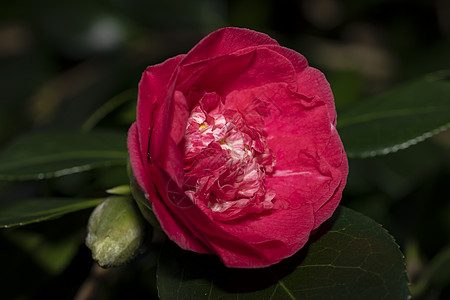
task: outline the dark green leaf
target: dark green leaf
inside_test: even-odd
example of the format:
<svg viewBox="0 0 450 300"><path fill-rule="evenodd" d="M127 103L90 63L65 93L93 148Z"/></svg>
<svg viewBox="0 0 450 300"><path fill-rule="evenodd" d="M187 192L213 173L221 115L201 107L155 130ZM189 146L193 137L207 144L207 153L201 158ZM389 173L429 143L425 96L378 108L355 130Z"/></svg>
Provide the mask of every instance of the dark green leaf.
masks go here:
<svg viewBox="0 0 450 300"><path fill-rule="evenodd" d="M126 139L126 134L121 133L103 132L94 132L87 134L75 132L68 133L64 132L58 133L42 133L25 135L18 138L0 152L0 180L20 180L41 179L55 177L77 173L89 170L95 168L116 165L126 165L127 160Z"/></svg>
<svg viewBox="0 0 450 300"><path fill-rule="evenodd" d="M158 286L160 299L378 299L408 299L408 285L403 257L392 237L378 224L363 215L344 207L340 207L329 221L324 223L303 249L292 257L272 267L252 270L226 268L214 257L181 250L171 242L162 250L158 265Z"/></svg>
<svg viewBox="0 0 450 300"><path fill-rule="evenodd" d="M6 228L25 225L46 220L69 213L93 207L99 204L99 203L105 199L90 199L68 198L36 198L32 199L26 199L0 205L0 228Z"/></svg>
<svg viewBox="0 0 450 300"><path fill-rule="evenodd" d="M411 146L444 130L450 126L450 82L444 81L431 81L429 77L397 88L368 100L347 108L339 112L338 129L348 155L352 157L365 157L391 153Z"/></svg>

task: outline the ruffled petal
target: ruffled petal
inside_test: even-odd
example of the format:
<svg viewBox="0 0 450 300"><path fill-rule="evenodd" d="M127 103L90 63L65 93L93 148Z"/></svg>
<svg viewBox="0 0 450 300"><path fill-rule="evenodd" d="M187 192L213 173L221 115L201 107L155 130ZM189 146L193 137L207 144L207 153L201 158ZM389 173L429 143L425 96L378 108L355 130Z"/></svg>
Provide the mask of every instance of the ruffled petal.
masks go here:
<svg viewBox="0 0 450 300"><path fill-rule="evenodd" d="M322 196L323 197L314 203L315 219L314 229L316 228L331 216L341 200L342 193L346 183L348 171L348 163L344 148L337 132L333 126L331 135L327 145L321 154L322 169L326 169L330 172L332 180L329 181L327 189L321 191Z"/></svg>
<svg viewBox="0 0 450 300"><path fill-rule="evenodd" d="M337 118L335 106L334 99L330 86L323 73L316 69L311 67L308 67L298 74L298 88L297 92L301 94L305 95L309 97L313 97L320 101L323 101L327 106L330 120L333 125L336 126L336 118Z"/></svg>

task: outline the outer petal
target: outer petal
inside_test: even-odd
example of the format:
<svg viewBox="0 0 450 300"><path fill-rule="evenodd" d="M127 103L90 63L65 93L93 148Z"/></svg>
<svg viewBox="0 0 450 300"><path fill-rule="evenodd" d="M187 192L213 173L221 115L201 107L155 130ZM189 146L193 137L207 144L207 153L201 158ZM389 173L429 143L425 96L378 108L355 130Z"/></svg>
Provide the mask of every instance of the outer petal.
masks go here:
<svg viewBox="0 0 450 300"><path fill-rule="evenodd" d="M230 27L226 28L223 28L213 32L200 41L187 55L182 64L187 64L224 55L233 53L245 48L263 45L278 45L277 41L276 41L265 34L247 29Z"/></svg>
<svg viewBox="0 0 450 300"><path fill-rule="evenodd" d="M178 74L178 68L172 75L171 79L163 99L159 105L155 113L153 126L151 128L151 132L149 148L149 161L151 165L156 166L163 169L173 182L175 182L179 188L183 186L184 177L183 162L183 157L174 138L179 138L179 130L182 123L186 124L187 116L185 113L186 106L182 104L184 98L179 93L175 93L175 85ZM178 121L175 119L180 117L185 120ZM175 115L173 114L180 111L181 115Z"/></svg>
<svg viewBox="0 0 450 300"><path fill-rule="evenodd" d="M147 68L143 74L139 84L138 102L137 109L137 118L136 123L138 134L138 146L143 157L143 159L147 160L147 154L151 129L155 120L156 110L158 106L162 101L171 77L179 63L185 55L179 55L160 64ZM143 182L138 182L140 186L144 187ZM146 169L148 164L143 164Z"/></svg>
<svg viewBox="0 0 450 300"><path fill-rule="evenodd" d="M308 67L308 63L305 57L299 53L291 49L284 47L272 45L268 46L263 46L266 48L276 52L285 57L291 62L297 74L299 74L305 69Z"/></svg>
<svg viewBox="0 0 450 300"><path fill-rule="evenodd" d="M301 94L305 95L309 97L314 97L319 100L324 102L327 106L329 114L329 117L333 125L336 126L336 113L334 99L330 86L323 73L316 69L311 67L308 67L298 74L298 88L297 92Z"/></svg>
<svg viewBox="0 0 450 300"><path fill-rule="evenodd" d="M275 51L284 56L291 62L298 76L298 89L293 91L308 97L315 97L324 102L325 102L329 110L329 116L335 126L336 124L336 113L333 95L330 86L323 73L316 69L308 66L308 63L304 56L291 49L279 46L270 45L265 47L274 51Z"/></svg>
<svg viewBox="0 0 450 300"><path fill-rule="evenodd" d="M307 61L304 56L293 50L285 47L269 46L264 46L277 52L290 60L297 73L298 79L298 89L293 91L308 97L315 97L324 102L325 102L329 110L330 119L335 126L336 124L336 113L333 95L330 86L323 73L316 69L309 66Z"/></svg>
<svg viewBox="0 0 450 300"><path fill-rule="evenodd" d="M132 169L137 182L138 182L140 187L148 194L151 188L150 186L151 180L150 174L146 172L145 162L142 159L146 156L142 154L141 149L139 143L139 135L137 125L135 121L131 126L128 132L127 141L128 150Z"/></svg>
<svg viewBox="0 0 450 300"><path fill-rule="evenodd" d="M345 151L339 136L335 128L333 126L329 142L321 154L321 157L326 158L326 164L323 165L329 170L332 175L333 180L329 183L327 192L323 194L322 198L314 203L315 219L315 223L314 228L316 228L333 214L341 199L342 193L347 179L348 169L348 163Z"/></svg>
<svg viewBox="0 0 450 300"><path fill-rule="evenodd" d="M223 229L232 234L241 238L243 242L248 243L258 248L260 252L264 255L265 259L258 262L252 261L247 261L248 258L240 256L240 252L231 251L223 246L218 253L227 258L231 266L244 267L264 267L278 262L285 258L290 256L297 252L307 241L313 226L313 213L311 205L304 205L294 210L278 210L261 216L254 219L246 219L241 222L233 222L226 224L223 223L219 224Z"/></svg>
<svg viewBox="0 0 450 300"><path fill-rule="evenodd" d="M218 57L187 65L182 66L179 76L180 80L177 86L181 91L186 91L190 88L194 87L209 92L216 92L222 97L234 91L239 91L263 86L267 84L279 83L282 82L286 84L292 89L297 89L297 78L295 70L289 60L283 56L271 50L263 48L256 48L248 52ZM239 101L251 101L255 98L247 99L243 97ZM197 103L189 103L190 107Z"/></svg>
<svg viewBox="0 0 450 300"><path fill-rule="evenodd" d="M155 179L158 189L158 201L152 201L155 214L160 222L162 227L169 237L181 247L188 250L192 250L201 253L208 253L218 255L223 262L228 266L251 268L263 267L275 263L274 258L267 258L265 252L259 249L239 236L235 235L229 233L208 217L202 210L202 208L194 204L177 186L173 186L170 180L162 170L154 169Z"/></svg>
<svg viewBox="0 0 450 300"><path fill-rule="evenodd" d="M190 212L196 209L182 191L178 193L179 189L176 185L169 193L169 188L172 182L167 175L158 168L153 168L153 174L155 174L155 183L158 189L152 198L149 199L152 203L153 210L163 229L170 239L175 242L184 249L194 251L200 253L213 253L207 239L202 238L204 235L196 224L194 225L190 219L192 214Z"/></svg>

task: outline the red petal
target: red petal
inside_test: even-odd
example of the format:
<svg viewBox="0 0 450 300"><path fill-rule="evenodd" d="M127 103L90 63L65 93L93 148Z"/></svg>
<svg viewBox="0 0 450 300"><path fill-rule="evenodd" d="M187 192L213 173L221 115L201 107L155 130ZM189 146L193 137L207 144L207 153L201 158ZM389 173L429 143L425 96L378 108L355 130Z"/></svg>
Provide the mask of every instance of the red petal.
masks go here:
<svg viewBox="0 0 450 300"><path fill-rule="evenodd" d="M182 64L187 64L228 54L231 54L244 48L253 47L263 45L278 45L277 41L276 41L265 34L247 29L230 27L228 28L223 28L215 31L203 39L188 53Z"/></svg>
<svg viewBox="0 0 450 300"><path fill-rule="evenodd" d="M262 48L258 48L242 54L228 55L222 56L183 66L178 77L184 79L176 85L182 91L187 91L190 87L194 86L209 92L215 92L223 97L232 92L245 90L263 86L267 84L282 83L286 83L292 90L297 90L297 76L291 62L283 56L274 51ZM242 100L249 101L255 99L256 94L252 99ZM194 105L189 103L190 107Z"/></svg>
<svg viewBox="0 0 450 300"><path fill-rule="evenodd" d="M305 95L309 97L314 97L318 100L322 101L326 104L328 109L329 117L333 125L336 126L336 113L334 100L331 88L323 73L316 69L311 67L308 67L302 72L298 74L298 88L297 92L301 94Z"/></svg>

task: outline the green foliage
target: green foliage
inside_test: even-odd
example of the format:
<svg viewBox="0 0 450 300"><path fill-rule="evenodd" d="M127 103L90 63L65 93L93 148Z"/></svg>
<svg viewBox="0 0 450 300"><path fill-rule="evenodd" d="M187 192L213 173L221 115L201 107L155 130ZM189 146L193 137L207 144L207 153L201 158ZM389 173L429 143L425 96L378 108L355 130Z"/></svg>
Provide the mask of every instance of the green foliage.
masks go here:
<svg viewBox="0 0 450 300"><path fill-rule="evenodd" d="M16 139L8 146L0 152L0 180L21 180L40 179L63 176L90 170L94 168L118 165L126 165L127 158L126 141L126 135L121 133L105 132L93 132L88 134L84 134L75 132L60 132L58 133L40 133L24 135Z"/></svg>
<svg viewBox="0 0 450 300"><path fill-rule="evenodd" d="M432 81L423 79L401 86L390 91L354 105L342 110L339 115L338 129L346 149L347 154L351 157L365 157L391 153L411 146L444 130L450 126L450 82L444 81Z"/></svg>
<svg viewBox="0 0 450 300"><path fill-rule="evenodd" d="M54 218L69 213L93 207L99 204L104 199L89 199L67 198L37 198L33 199L23 199L0 205L0 228L8 228L17 226L21 226Z"/></svg>

